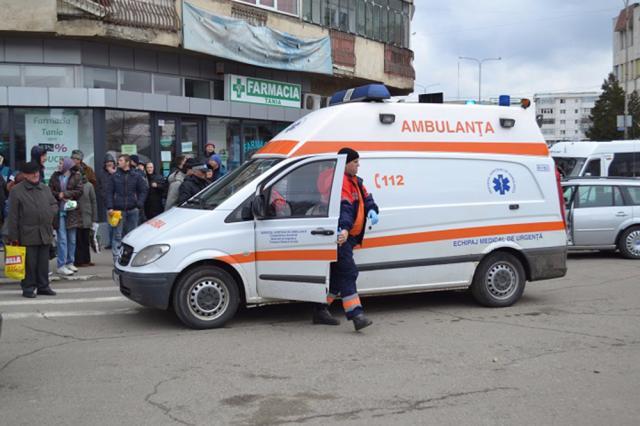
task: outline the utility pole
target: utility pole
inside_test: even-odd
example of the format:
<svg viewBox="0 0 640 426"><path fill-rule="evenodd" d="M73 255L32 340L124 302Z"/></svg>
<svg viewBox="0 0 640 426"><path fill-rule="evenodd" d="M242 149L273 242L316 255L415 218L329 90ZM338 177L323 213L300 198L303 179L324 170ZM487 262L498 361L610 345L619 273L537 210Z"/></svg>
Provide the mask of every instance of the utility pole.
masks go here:
<svg viewBox="0 0 640 426"><path fill-rule="evenodd" d="M623 13L625 18L625 35L623 38L625 45L624 84L624 97L625 95L624 104L624 139L627 140L628 138L628 133L627 118L629 114L628 106L629 102L628 90L629 72L629 36L630 24L629 26L631 20L628 14L629 12L629 0L623 0L625 8Z"/></svg>
<svg viewBox="0 0 640 426"><path fill-rule="evenodd" d="M482 66L484 62L491 61L499 61L503 58L499 57L495 58L486 58L480 59L472 57L459 57L460 60L469 60L478 63L479 73L478 104L481 104L482 94Z"/></svg>

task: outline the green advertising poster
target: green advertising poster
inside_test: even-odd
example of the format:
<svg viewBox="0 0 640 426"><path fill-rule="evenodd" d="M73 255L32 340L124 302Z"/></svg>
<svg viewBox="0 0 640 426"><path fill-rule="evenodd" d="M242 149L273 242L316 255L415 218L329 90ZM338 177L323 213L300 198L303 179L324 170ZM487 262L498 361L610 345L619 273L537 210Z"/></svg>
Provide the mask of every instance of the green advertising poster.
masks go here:
<svg viewBox="0 0 640 426"><path fill-rule="evenodd" d="M31 151L32 147L37 145L43 147L48 150L47 159L45 165L45 179L48 180L53 173L57 170L60 159L66 157L70 157L73 150L78 149L78 118L77 114L69 113L64 113L56 114L52 112L50 113L45 113L25 114L25 121L26 144L27 152Z"/></svg>
<svg viewBox="0 0 640 426"><path fill-rule="evenodd" d="M230 97L231 101L296 108L301 108L302 92L301 85L249 77L234 75L230 75L229 79Z"/></svg>

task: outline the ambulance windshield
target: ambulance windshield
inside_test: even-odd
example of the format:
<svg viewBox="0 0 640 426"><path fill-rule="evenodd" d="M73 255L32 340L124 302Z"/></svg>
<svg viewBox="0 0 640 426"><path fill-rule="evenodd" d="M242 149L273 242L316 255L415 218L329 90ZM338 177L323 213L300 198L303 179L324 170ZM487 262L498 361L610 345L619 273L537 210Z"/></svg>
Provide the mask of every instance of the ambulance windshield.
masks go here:
<svg viewBox="0 0 640 426"><path fill-rule="evenodd" d="M569 177L578 176L587 158L571 157L554 157L555 162L560 172L563 177Z"/></svg>
<svg viewBox="0 0 640 426"><path fill-rule="evenodd" d="M186 208L204 209L211 210L216 208L232 195L282 160L279 158L262 158L251 160L245 163L237 169L226 175L200 193L180 206Z"/></svg>

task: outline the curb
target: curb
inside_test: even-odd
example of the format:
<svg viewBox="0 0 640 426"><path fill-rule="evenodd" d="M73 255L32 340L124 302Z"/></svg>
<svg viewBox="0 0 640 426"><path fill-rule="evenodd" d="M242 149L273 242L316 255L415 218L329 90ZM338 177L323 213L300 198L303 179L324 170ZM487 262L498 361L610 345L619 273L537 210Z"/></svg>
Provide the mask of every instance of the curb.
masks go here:
<svg viewBox="0 0 640 426"><path fill-rule="evenodd" d="M92 275L84 275L72 276L64 277L56 275L52 275L49 279L50 282L63 282L67 281L71 282L76 281L102 280L112 280L112 275L90 274ZM0 285L5 284L20 284L20 282L9 278L1 277L0 280Z"/></svg>

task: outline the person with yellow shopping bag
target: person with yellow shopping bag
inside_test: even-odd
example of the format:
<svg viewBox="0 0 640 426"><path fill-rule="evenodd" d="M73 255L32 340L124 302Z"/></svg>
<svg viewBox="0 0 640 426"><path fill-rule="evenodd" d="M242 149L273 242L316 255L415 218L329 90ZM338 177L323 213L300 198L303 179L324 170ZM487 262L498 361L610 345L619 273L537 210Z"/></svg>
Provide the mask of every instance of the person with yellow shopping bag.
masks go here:
<svg viewBox="0 0 640 426"><path fill-rule="evenodd" d="M26 246L25 277L21 282L23 297L34 298L36 294L52 296L56 295L55 291L51 289L48 278L49 264L49 248L53 240L53 222L58 212L58 204L47 185L40 183L40 172L38 164L30 162L22 165L20 170L24 180L13 187L9 197L8 234L9 243L13 246Z"/></svg>

